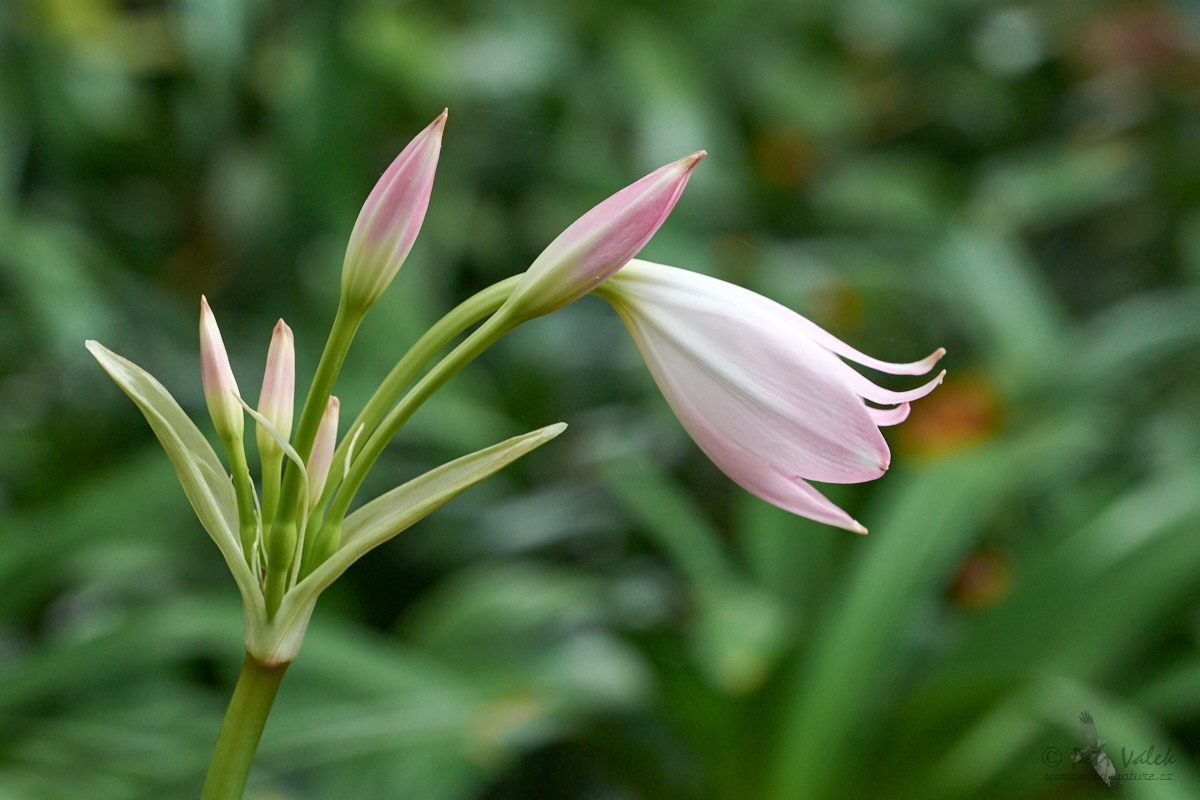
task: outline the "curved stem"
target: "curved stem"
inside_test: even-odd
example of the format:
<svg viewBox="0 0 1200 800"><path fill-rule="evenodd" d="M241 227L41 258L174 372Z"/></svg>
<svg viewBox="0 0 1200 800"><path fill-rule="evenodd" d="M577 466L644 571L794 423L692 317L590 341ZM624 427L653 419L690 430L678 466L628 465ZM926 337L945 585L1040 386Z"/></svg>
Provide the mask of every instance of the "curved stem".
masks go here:
<svg viewBox="0 0 1200 800"><path fill-rule="evenodd" d="M435 355L469 327L500 308L522 277L522 273L499 282L477 293L461 303L428 329L392 369L354 421L334 455L326 486L316 507L321 508L333 497L345 468L345 461L350 442L360 425L365 426L356 446L361 448L373 433L390 408L401 396L408 385Z"/></svg>
<svg viewBox="0 0 1200 800"><path fill-rule="evenodd" d="M505 315L496 314L491 317L453 350L416 384L391 411L362 448L333 499L314 545L315 552L327 555L336 550L338 543L330 538L340 534L341 523L353 498L371 467L397 432L419 407L461 369L521 321ZM303 574L315 568L317 560L315 556Z"/></svg>
<svg viewBox="0 0 1200 800"><path fill-rule="evenodd" d="M390 407L401 397L404 390L433 357L470 326L499 309L523 276L518 274L486 288L461 303L426 331L393 368L349 427L334 455L325 488L316 506L310 527L320 524L320 510L326 507L340 486L351 444L361 425L362 431L357 437L355 448L360 454ZM313 551L319 538L315 535L305 535L302 575L307 575L316 565L312 563Z"/></svg>
<svg viewBox="0 0 1200 800"><path fill-rule="evenodd" d="M241 673L219 734L200 800L241 800L255 752L281 681L289 665L270 666L262 664L247 654Z"/></svg>
<svg viewBox="0 0 1200 800"><path fill-rule="evenodd" d="M231 440L224 443L231 467L231 478L234 485L239 519L239 537L247 564L253 568L253 554L257 541L258 522L256 518L253 485L241 440Z"/></svg>

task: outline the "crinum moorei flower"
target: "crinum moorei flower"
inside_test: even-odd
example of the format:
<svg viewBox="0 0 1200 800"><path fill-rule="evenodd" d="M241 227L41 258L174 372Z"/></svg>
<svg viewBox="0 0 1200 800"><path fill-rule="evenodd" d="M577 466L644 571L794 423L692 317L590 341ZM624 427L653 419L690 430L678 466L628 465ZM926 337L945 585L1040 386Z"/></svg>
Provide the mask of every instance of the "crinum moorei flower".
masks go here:
<svg viewBox="0 0 1200 800"><path fill-rule="evenodd" d="M842 358L894 375L926 375L945 353L941 348L921 361L905 364L883 362L860 353L799 314L747 289L702 274L634 259L595 291L616 308L666 400L696 443L722 471L751 494L798 515L860 533L867 530L806 482L855 483L878 479L889 466L890 452L878 427L902 422L909 413L909 402L930 393L941 381L945 371L918 389L898 393L878 386L851 368ZM889 406L877 409L864 401Z"/></svg>

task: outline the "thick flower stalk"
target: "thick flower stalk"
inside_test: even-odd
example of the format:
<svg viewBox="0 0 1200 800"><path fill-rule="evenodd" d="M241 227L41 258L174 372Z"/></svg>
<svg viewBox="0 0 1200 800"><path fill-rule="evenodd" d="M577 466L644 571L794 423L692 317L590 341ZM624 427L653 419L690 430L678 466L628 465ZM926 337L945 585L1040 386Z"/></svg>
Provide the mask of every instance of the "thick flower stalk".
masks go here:
<svg viewBox="0 0 1200 800"><path fill-rule="evenodd" d="M893 364L865 356L790 309L746 289L702 274L634 259L596 292L615 307L669 404L695 442L724 473L749 492L792 513L863 534L867 530L806 482L861 483L880 477L890 464L890 453L878 426L897 424L907 418L909 402L930 393L941 381L945 371L918 389L898 393L879 387L848 366L840 357L888 373L904 375L927 374L945 352L941 349L917 363ZM864 401L891 406L877 409Z"/></svg>

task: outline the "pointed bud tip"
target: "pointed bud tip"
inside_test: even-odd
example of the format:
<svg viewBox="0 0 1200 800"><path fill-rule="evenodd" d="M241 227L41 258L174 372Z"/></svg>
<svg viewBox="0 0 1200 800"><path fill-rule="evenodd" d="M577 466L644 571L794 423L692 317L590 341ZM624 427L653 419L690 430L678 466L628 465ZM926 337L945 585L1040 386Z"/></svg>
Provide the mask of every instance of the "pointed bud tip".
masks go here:
<svg viewBox="0 0 1200 800"><path fill-rule="evenodd" d="M707 156L707 151L701 150L681 159L677 163L687 172L691 171Z"/></svg>
<svg viewBox="0 0 1200 800"><path fill-rule="evenodd" d="M864 535L868 534L868 529L855 520L852 520L853 527L848 529L857 534Z"/></svg>

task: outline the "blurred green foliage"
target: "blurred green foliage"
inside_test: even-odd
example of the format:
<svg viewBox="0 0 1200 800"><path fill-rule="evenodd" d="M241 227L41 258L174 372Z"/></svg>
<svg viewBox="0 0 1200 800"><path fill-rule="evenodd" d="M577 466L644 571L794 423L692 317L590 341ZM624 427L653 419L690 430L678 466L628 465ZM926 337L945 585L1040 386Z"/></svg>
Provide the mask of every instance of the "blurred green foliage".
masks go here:
<svg viewBox="0 0 1200 800"><path fill-rule="evenodd" d="M945 344L950 379L895 430L893 472L871 486L825 488L872 530L866 538L808 523L743 495L702 457L673 420L612 313L591 298L515 332L422 409L382 460L366 498L465 451L562 419L566 435L375 552L326 595L269 723L250 790L255 798L1006 798L1084 796L1104 790L1070 762L1079 711L1090 710L1119 770L1125 752L1173 748L1172 781L1127 781L1132 797L1197 797L1200 784L1200 238L1200 9L1185 2L886 0L656 3L314 0L11 0L0 16L0 799L195 797L241 657L241 617L233 587L140 415L84 353L83 338L96 338L155 373L197 420L204 419L196 340L198 294L210 297L245 392L254 397L273 322L282 314L296 331L300 374L311 374L334 310L343 244L375 175L445 105L452 111L430 214L407 266L364 325L337 391L354 411L412 340L459 298L522 269L563 228L597 201L656 166L703 147L711 154L644 257L725 277L786 302L870 354L905 361Z"/></svg>

